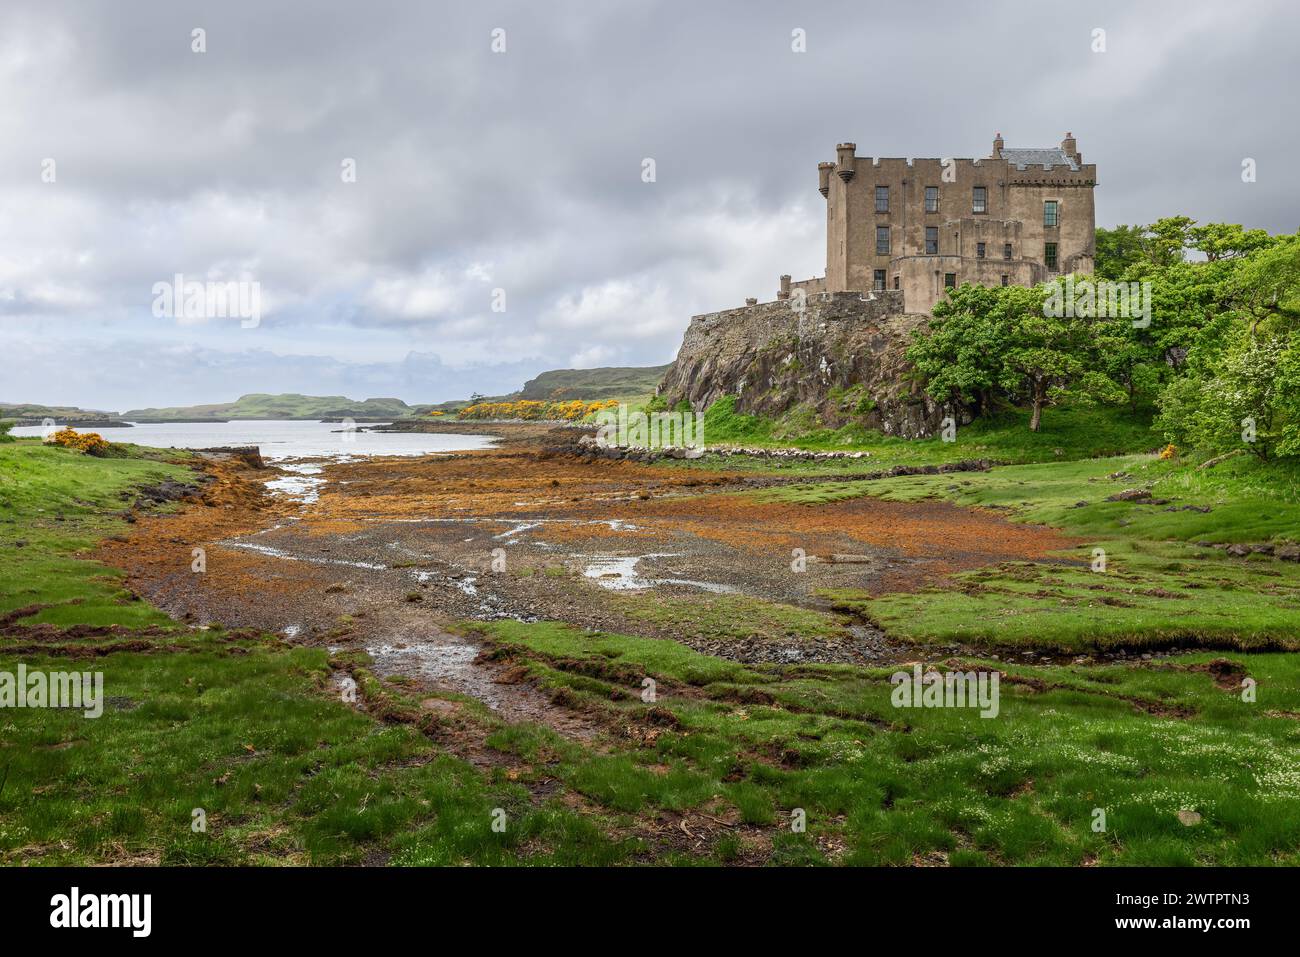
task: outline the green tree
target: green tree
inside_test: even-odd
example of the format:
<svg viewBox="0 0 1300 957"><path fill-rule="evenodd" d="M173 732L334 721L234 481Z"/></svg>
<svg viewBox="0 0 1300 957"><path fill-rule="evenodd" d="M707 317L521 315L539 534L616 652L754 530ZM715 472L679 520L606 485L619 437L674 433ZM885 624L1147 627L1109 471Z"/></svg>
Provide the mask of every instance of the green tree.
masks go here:
<svg viewBox="0 0 1300 957"><path fill-rule="evenodd" d="M1093 320L1046 314L1047 288L986 287L964 284L935 307L929 329L917 333L908 354L932 399L940 403L973 402L986 411L997 399L1028 404L1031 410L1030 429L1038 432L1045 407L1067 394L1086 400L1114 401L1123 394L1106 370L1095 364Z"/></svg>
<svg viewBox="0 0 1300 957"><path fill-rule="evenodd" d="M1300 352L1288 335L1273 329L1257 333L1239 321L1229 333L1227 347L1213 358L1208 375L1190 375L1171 384L1161 396L1158 425L1172 441L1215 452L1243 447L1262 460L1300 454Z"/></svg>
<svg viewBox="0 0 1300 957"><path fill-rule="evenodd" d="M1146 228L1141 226L1119 225L1111 229L1098 227L1095 232L1095 273L1098 277L1114 280L1121 278L1127 270L1143 260L1145 256Z"/></svg>
<svg viewBox="0 0 1300 957"><path fill-rule="evenodd" d="M990 411L999 388L1002 371L1001 355L1007 348L1005 327L999 325L997 308L998 290L964 283L935 306L928 327L915 332L907 354L932 399L942 404L959 403L972 406L976 413Z"/></svg>

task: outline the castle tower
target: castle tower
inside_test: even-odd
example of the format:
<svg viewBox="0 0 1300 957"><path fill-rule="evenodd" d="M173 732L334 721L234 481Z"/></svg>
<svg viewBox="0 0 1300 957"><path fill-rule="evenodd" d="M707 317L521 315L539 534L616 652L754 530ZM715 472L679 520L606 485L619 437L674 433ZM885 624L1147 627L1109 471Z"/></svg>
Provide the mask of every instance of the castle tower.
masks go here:
<svg viewBox="0 0 1300 957"><path fill-rule="evenodd" d="M907 312L926 313L953 287L968 282L986 285L1035 285L1067 272L1092 272L1095 242L1095 166L1084 166L1074 134L1067 133L1058 148L1007 148L1000 132L993 139L993 155L984 159L880 158L857 156L855 143L837 144L835 163L818 163L818 187L827 203L827 263L824 290L830 292L866 292L885 289L903 291Z"/></svg>

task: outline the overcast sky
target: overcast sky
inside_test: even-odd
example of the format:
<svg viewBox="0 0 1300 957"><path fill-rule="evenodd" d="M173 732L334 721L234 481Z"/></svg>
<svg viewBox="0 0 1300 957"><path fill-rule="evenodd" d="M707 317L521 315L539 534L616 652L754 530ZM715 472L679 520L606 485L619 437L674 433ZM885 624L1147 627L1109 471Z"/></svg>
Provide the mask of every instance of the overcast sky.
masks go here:
<svg viewBox="0 0 1300 957"><path fill-rule="evenodd" d="M845 139L867 156L986 156L998 129L1009 146L1055 146L1069 129L1098 171L1098 224L1145 223L1175 213L1290 232L1300 227L1300 124L1296 124L1300 8L1289 2L1054 3L676 2L359 2L3 0L0 36L0 398L111 409L224 401L250 391L400 397L412 402L507 392L546 368L657 364L672 360L690 315L773 296L782 271L800 278L824 274L824 205L815 169ZM180 273L188 279L257 281L262 299L260 323L153 315L154 285ZM1257 182L1242 183L1242 159L1256 160ZM806 53L792 51L793 30L806 30ZM643 159L655 160L655 182L643 182ZM193 52L195 28L205 30L206 52ZM492 51L495 28L504 30L505 52ZM493 311L493 290L505 290L504 312ZM356 182L344 182L344 161L355 161Z"/></svg>

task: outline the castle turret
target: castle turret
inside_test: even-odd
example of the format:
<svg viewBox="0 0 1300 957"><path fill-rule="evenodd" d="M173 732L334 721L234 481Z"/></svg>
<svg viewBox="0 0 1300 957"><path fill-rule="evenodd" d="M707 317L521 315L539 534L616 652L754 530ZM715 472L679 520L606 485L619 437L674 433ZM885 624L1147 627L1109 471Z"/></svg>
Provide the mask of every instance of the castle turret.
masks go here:
<svg viewBox="0 0 1300 957"><path fill-rule="evenodd" d="M792 275L785 274L780 277L780 284L777 296L777 300L786 300L790 299Z"/></svg>
<svg viewBox="0 0 1300 957"><path fill-rule="evenodd" d="M853 178L855 171L855 163L856 143L849 143L837 144L837 164L839 177L846 183Z"/></svg>
<svg viewBox="0 0 1300 957"><path fill-rule="evenodd" d="M830 162L823 162L818 164L819 191L825 197L829 197L830 181L830 176L836 165Z"/></svg>

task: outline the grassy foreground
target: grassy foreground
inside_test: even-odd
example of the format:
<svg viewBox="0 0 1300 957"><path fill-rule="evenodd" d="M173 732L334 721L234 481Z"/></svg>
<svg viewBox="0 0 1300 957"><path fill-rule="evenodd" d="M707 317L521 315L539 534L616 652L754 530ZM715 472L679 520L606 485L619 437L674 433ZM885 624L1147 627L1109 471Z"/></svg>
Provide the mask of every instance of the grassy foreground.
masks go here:
<svg viewBox="0 0 1300 957"><path fill-rule="evenodd" d="M98 539L127 528L120 513L138 484L191 477L189 471L136 450L131 458L102 460L24 440L0 445L0 620L0 671L101 671L107 703L99 719L75 710L0 708L0 863L78 864L101 863L339 863L397 859L418 847L423 863L606 862L615 846L570 810L531 805L523 788L444 753L414 726L383 723L343 702L324 649L292 649L270 636L180 626L121 587L119 574L79 555ZM491 830L493 809L506 809L511 825L503 834ZM196 810L202 811L206 830L195 830Z"/></svg>
<svg viewBox="0 0 1300 957"><path fill-rule="evenodd" d="M590 632L545 622L470 623L495 655L599 730L592 740L564 738L539 726L507 725L473 700L430 694L371 673L364 655L330 658L323 649L288 647L271 636L179 626L124 591L116 574L78 554L96 539L125 529L122 495L135 485L187 473L148 456L100 460L21 441L0 445L1 668L102 670L108 702L97 720L75 711L0 708L0 863L58 863L727 864L1300 864L1300 664L1293 653L1204 652L1151 662L1046 666L967 659L949 666L1004 674L997 717L966 709L893 707L889 670L841 666L745 666L695 652L673 641ZM1105 576L1134 576L1141 561L1184 583L1227 557L1180 558L1149 549L1193 550L1190 539L1259 540L1279 523L1241 524L1264 505L1287 519L1287 483L1235 462L1202 474L1144 456L868 483L817 482L766 491L810 503L847 495L944 496L1071 528L1116 546ZM871 615L916 623L918 637L1017 606L1016 569L998 569L953 596L893 596L871 602ZM1291 565L1259 557L1204 574L1216 602L1238 597L1235 614L1291 616ZM1092 609L1020 629L1023 644L1074 644L1104 620ZM1217 506L1207 513L1103 501L1113 490L1147 482ZM1091 571L1052 565L1033 589L1083 590ZM337 683L345 668L356 681L365 712L342 700Z"/></svg>

